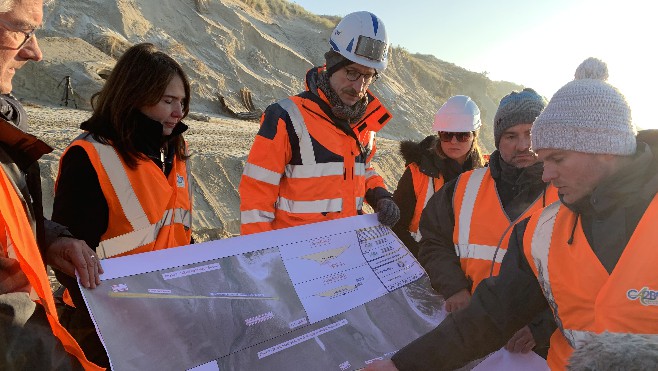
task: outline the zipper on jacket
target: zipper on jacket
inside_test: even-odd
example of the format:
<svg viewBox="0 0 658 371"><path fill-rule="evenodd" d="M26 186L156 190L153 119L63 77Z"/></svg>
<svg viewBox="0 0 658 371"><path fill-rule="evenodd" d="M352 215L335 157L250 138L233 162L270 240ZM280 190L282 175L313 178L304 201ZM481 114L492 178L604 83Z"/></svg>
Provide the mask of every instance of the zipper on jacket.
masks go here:
<svg viewBox="0 0 658 371"><path fill-rule="evenodd" d="M165 151L164 146L160 148L160 160L161 160L163 175L166 171L165 166Z"/></svg>

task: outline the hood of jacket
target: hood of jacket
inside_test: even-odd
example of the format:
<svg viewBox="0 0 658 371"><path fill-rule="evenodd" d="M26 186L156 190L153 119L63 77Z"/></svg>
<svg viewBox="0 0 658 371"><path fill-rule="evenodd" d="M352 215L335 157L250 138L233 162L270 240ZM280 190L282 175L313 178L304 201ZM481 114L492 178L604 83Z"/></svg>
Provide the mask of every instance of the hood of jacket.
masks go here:
<svg viewBox="0 0 658 371"><path fill-rule="evenodd" d="M24 171L45 154L52 152L53 148L35 136L28 133L28 124L27 115L22 106L14 97L8 94L0 95L0 146L20 169Z"/></svg>
<svg viewBox="0 0 658 371"><path fill-rule="evenodd" d="M160 149L164 143L184 133L189 127L181 121L177 124L170 135L166 136L162 136L162 125L161 123L151 119L139 111L135 113L138 123L135 129L135 147L139 152L151 157L155 156L159 158ZM113 126L108 122L104 121L100 121L96 123L90 120L86 120L80 126L80 128L93 134L112 141L116 139L118 135Z"/></svg>

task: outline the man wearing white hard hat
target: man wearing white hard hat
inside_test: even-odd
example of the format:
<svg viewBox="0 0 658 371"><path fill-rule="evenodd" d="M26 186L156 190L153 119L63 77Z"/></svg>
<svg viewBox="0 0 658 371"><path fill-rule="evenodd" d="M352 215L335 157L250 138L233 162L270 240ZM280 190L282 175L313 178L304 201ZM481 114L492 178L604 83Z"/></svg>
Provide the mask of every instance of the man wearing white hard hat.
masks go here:
<svg viewBox="0 0 658 371"><path fill-rule="evenodd" d="M506 252L509 236L514 224L558 199L557 191L542 180L542 164L537 160L537 156L530 148L530 131L534 121L547 104L546 100L532 89L527 88L520 92L512 92L501 100L494 119L494 136L497 149L491 155L488 167L462 173L455 181L448 183L430 199L421 217L420 224L419 261L427 271L434 289L445 298L445 309L449 312L455 312L467 306L476 287L485 278L497 275ZM547 311L527 326L518 331L505 347L512 352L527 352L533 349L539 354L545 356L547 352L548 340L555 327L551 314Z"/></svg>
<svg viewBox="0 0 658 371"><path fill-rule="evenodd" d="M431 196L446 183L454 179L463 172L482 167L486 164L477 140L478 132L481 126L480 111L475 102L468 96L458 95L448 99L436 113L432 129L437 134L428 136L420 142L404 141L400 143L400 152L407 166L393 195L394 200L400 209L400 219L393 230L414 256L418 257L418 242L422 236L418 230L421 213Z"/></svg>
<svg viewBox="0 0 658 371"><path fill-rule="evenodd" d="M269 106L261 118L261 126L247 159L239 188L241 203L241 233L248 234L330 220L362 214L364 201L373 206L382 224L393 226L399 218L399 210L371 162L376 150L375 134L391 119L391 115L368 88L386 68L389 56L389 42L384 24L376 15L363 11L349 14L338 23L329 40L330 49L325 55L326 65L309 70L306 75L306 91L279 101Z"/></svg>

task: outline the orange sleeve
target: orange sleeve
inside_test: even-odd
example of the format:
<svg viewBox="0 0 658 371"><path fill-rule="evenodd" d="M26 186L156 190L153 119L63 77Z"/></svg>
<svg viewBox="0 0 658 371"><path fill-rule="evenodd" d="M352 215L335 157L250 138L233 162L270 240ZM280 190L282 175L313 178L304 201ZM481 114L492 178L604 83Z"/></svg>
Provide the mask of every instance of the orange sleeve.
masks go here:
<svg viewBox="0 0 658 371"><path fill-rule="evenodd" d="M239 187L241 220L241 234L248 234L272 230L276 202L279 195L280 181L285 169L291 158L291 149L287 131L285 117L287 113L276 103L267 108L261 119L261 126L252 146L246 162Z"/></svg>

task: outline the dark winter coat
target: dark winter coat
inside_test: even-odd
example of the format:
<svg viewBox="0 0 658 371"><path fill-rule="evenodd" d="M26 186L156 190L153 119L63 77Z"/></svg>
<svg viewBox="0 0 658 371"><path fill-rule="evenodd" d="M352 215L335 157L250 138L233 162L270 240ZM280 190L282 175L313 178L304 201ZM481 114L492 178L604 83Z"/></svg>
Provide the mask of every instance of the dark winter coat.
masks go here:
<svg viewBox="0 0 658 371"><path fill-rule="evenodd" d="M464 289L471 291L472 282L468 279L461 267L459 258L456 254L453 236L455 221L453 206L453 198L456 185L456 181L450 181L429 200L422 215L420 225L420 232L423 237L419 244L419 255L418 259L429 275L433 288L440 294L447 298ZM544 192L546 185L541 178L543 167L540 163L521 169L516 168L503 162L498 151L491 155L489 167L491 175L494 179L497 191L505 212L510 220L514 220L520 215Z"/></svg>
<svg viewBox="0 0 658 371"><path fill-rule="evenodd" d="M456 254L453 239L455 220L452 201L456 184L456 180L447 184L430 199L421 218L420 231L423 237L420 242L419 261L427 272L433 287L437 292L447 298L464 289L471 291L472 287L472 282L462 270L459 258ZM490 158L490 173L496 183L496 189L504 210L510 220L515 220L543 194L547 185L541 179L543 168L541 163L520 169L506 163L501 159L499 151L495 151ZM523 324L529 326L536 343L535 352L545 357L547 353L550 336L556 327L550 312L548 310Z"/></svg>
<svg viewBox="0 0 658 371"><path fill-rule="evenodd" d="M0 165L13 184L24 206L44 261L46 248L60 236L71 236L65 227L44 218L42 200L40 170L37 160L42 156L52 151L51 147L28 133L26 113L20 103L10 95L0 95L0 152ZM0 279L0 369L81 369L79 363L65 351L60 341L54 336L43 306L34 303L26 292L12 292L3 286ZM24 275L16 260L0 256L2 275L8 277L7 282L13 282L16 275Z"/></svg>
<svg viewBox="0 0 658 371"><path fill-rule="evenodd" d="M549 306L524 254L523 237L528 219L515 225L499 276L485 279L477 288L468 307L450 315L436 328L399 351L392 359L400 370L447 370L457 368L471 360L479 358L502 347L512 335ZM621 169L613 176L601 182L589 196L567 207L580 215L584 233L593 251L607 270L612 272L644 212L658 192L658 131L639 132L637 150L630 165Z"/></svg>
<svg viewBox="0 0 658 371"><path fill-rule="evenodd" d="M417 164L421 172L426 175L436 178L442 177L445 183L454 179L463 172L473 169L473 162L471 157L467 158L463 165L461 165L452 159L439 157L434 149L434 144L438 138L434 135L430 135L420 142L406 141L402 141L400 145L400 153L405 161L406 169L399 181L396 189L393 194L393 198L400 210L400 219L392 229L414 256L418 257L418 243L412 236L409 231L409 227L414 216L417 201L411 171L408 166L413 163Z"/></svg>

